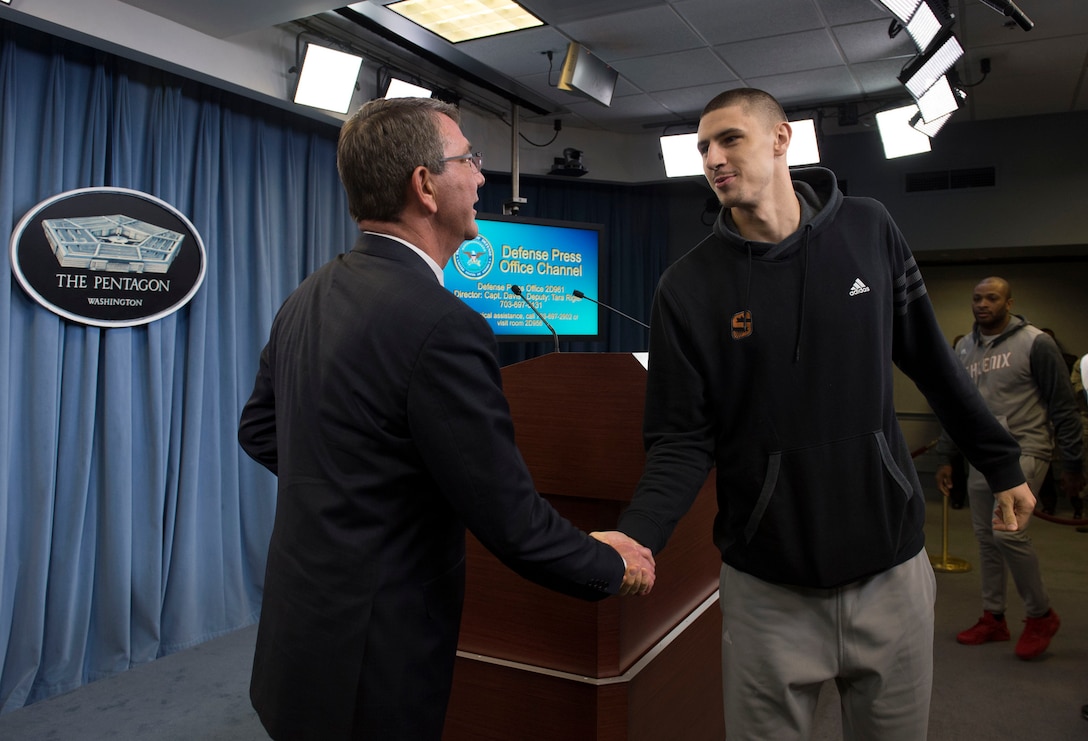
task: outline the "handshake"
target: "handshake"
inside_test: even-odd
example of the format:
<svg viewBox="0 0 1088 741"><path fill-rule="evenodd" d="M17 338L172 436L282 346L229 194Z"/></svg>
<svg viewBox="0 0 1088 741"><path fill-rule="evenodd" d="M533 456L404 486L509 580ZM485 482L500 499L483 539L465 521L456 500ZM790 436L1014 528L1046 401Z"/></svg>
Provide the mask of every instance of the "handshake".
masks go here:
<svg viewBox="0 0 1088 741"><path fill-rule="evenodd" d="M617 531L591 532L590 536L614 548L626 562L626 569L619 595L647 595L651 590L655 581L655 564L651 551L623 533Z"/></svg>

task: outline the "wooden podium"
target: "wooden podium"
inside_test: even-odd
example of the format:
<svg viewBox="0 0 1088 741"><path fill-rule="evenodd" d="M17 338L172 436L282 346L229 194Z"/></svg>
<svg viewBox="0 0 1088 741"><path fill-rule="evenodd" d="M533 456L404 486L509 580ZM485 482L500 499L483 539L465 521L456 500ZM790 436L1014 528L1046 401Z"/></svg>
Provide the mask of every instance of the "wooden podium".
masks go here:
<svg viewBox="0 0 1088 741"><path fill-rule="evenodd" d="M724 739L720 661L721 616L716 600L721 557L711 540L711 528L716 509L712 474L689 513L680 521L667 547L656 557L657 581L648 597L616 597L592 604L535 586L503 566L470 535L468 544L466 596L452 694L443 737L445 741L655 740L673 738L695 741ZM623 353L554 353L502 369L519 445L538 490L566 517L583 530L611 530L629 501L643 469L642 419L646 371L634 355Z"/></svg>

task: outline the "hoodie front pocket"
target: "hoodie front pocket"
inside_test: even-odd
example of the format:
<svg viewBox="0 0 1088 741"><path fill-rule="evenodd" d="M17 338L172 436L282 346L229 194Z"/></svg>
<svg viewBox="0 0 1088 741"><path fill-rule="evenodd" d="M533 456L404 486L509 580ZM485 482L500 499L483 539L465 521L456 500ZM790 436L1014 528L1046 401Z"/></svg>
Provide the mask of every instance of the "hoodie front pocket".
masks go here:
<svg viewBox="0 0 1088 741"><path fill-rule="evenodd" d="M830 585L849 579L850 575L872 573L890 565L899 550L906 510L913 491L909 478L902 472L881 430L819 445L772 452L768 457L764 482L743 531L749 557L777 562L790 583Z"/></svg>

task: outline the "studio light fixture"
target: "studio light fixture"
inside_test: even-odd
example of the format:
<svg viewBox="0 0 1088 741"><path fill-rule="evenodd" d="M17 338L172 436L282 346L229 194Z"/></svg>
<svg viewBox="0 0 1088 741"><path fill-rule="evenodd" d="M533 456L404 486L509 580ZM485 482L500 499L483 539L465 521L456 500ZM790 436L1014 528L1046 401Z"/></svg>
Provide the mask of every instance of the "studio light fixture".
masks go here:
<svg viewBox="0 0 1088 741"><path fill-rule="evenodd" d="M662 158L665 170L666 176L670 178L703 175L702 158L697 148L697 133L686 134L662 135L659 140Z"/></svg>
<svg viewBox="0 0 1088 741"><path fill-rule="evenodd" d="M300 64L290 71L299 73L293 100L297 104L343 113L347 112L356 89L359 72L362 64L362 57L314 44L308 43Z"/></svg>
<svg viewBox="0 0 1088 741"><path fill-rule="evenodd" d="M887 9L905 27L923 0L878 0L877 4Z"/></svg>
<svg viewBox="0 0 1088 741"><path fill-rule="evenodd" d="M890 158L930 151L930 138L935 135L961 105L967 96L949 80L948 73L964 54L963 48L953 32L954 18L946 0L873 0L896 17L888 32L892 37L905 27L920 52L903 69L898 78L916 104L880 113L876 116L886 156ZM1012 0L981 0L989 5L1010 3Z"/></svg>
<svg viewBox="0 0 1088 741"><path fill-rule="evenodd" d="M967 96L965 92L958 88L952 88L951 91L956 100L956 108L949 112L929 120L925 120L921 111L910 118L910 123L911 127L931 138L937 134L949 120L955 111L964 104Z"/></svg>
<svg viewBox="0 0 1088 741"><path fill-rule="evenodd" d="M412 97L425 98L429 98L433 96L433 90L395 77L391 77L384 95L384 99Z"/></svg>
<svg viewBox="0 0 1088 741"><path fill-rule="evenodd" d="M909 123L912 128L932 139L943 127L951 117L951 113L945 115L930 122L923 121L920 113L916 113L911 118Z"/></svg>
<svg viewBox="0 0 1088 741"><path fill-rule="evenodd" d="M819 163L820 157L814 119L790 120L793 133L787 155L787 164L791 167Z"/></svg>
<svg viewBox="0 0 1088 741"><path fill-rule="evenodd" d="M925 52L941 32L950 28L953 22L951 14L934 0L925 0L918 7L905 26L920 52Z"/></svg>
<svg viewBox="0 0 1088 741"><path fill-rule="evenodd" d="M587 49L575 42L569 42L557 88L577 92L605 106L610 105L618 79L618 72L594 55Z"/></svg>
<svg viewBox="0 0 1088 741"><path fill-rule="evenodd" d="M898 79L907 89L916 101L943 76L948 72L964 52L962 47L950 29L945 29L927 51L914 58L904 69Z"/></svg>
<svg viewBox="0 0 1088 741"><path fill-rule="evenodd" d="M944 75L919 98L917 103L922 120L928 123L957 111L960 105L946 74Z"/></svg>
<svg viewBox="0 0 1088 741"><path fill-rule="evenodd" d="M512 0L401 0L385 5L388 9L453 43L491 36L543 25L543 21Z"/></svg>
<svg viewBox="0 0 1088 741"><path fill-rule="evenodd" d="M876 113L876 119L886 158L889 159L931 151L930 137L912 127L910 122L914 115L918 113L918 107L914 104Z"/></svg>

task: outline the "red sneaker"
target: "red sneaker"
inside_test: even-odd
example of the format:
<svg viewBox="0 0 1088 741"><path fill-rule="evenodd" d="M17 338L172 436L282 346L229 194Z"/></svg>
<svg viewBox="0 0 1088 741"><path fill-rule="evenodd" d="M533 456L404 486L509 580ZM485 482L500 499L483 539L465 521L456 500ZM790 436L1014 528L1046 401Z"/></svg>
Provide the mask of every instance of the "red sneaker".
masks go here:
<svg viewBox="0 0 1088 741"><path fill-rule="evenodd" d="M1051 609L1048 616L1025 619L1025 628L1015 648L1016 655L1021 659L1028 660L1035 658L1044 652L1049 645L1051 639L1057 632L1061 623L1060 619L1055 611Z"/></svg>
<svg viewBox="0 0 1088 741"><path fill-rule="evenodd" d="M974 626L957 634L957 641L962 644L969 645L979 645L990 642L1011 640L1006 620L996 620L990 611L984 611L983 615Z"/></svg>

